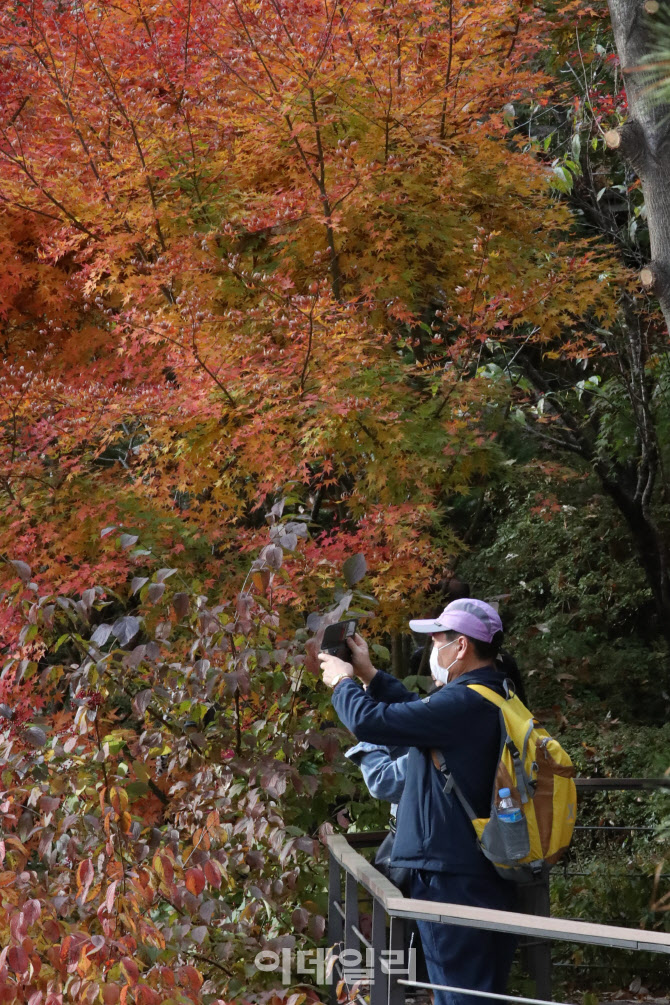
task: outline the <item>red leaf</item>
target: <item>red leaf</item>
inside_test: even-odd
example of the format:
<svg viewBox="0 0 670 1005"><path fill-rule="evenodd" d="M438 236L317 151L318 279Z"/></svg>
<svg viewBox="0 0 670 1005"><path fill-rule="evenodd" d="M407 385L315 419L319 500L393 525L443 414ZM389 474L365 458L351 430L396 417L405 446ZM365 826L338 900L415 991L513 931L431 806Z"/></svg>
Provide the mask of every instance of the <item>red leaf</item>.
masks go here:
<svg viewBox="0 0 670 1005"><path fill-rule="evenodd" d="M173 595L172 601L174 609L178 619L184 618L189 613L190 600L188 594L183 592L179 592Z"/></svg>
<svg viewBox="0 0 670 1005"><path fill-rule="evenodd" d="M204 873L206 878L210 885L218 889L220 888L222 879L220 871L216 862L212 860L208 860L204 866Z"/></svg>
<svg viewBox="0 0 670 1005"><path fill-rule="evenodd" d="M33 899L26 902L23 907L23 912L25 916L27 924L30 925L39 919L41 912L41 905L39 901L35 899Z"/></svg>
<svg viewBox="0 0 670 1005"><path fill-rule="evenodd" d="M139 982L139 969L135 961L128 957L124 957L120 962L121 969L125 976L129 985L134 986Z"/></svg>
<svg viewBox="0 0 670 1005"><path fill-rule="evenodd" d="M141 985L135 993L138 1005L158 1005L162 1000L162 996L156 991L146 985Z"/></svg>
<svg viewBox="0 0 670 1005"><path fill-rule="evenodd" d="M203 983L203 978L196 968L189 965L181 966L177 971L177 976L181 985L187 987L193 991L198 991Z"/></svg>
<svg viewBox="0 0 670 1005"><path fill-rule="evenodd" d="M77 886L78 890L77 897L83 905L85 902L94 877L94 868L91 859L80 862L77 871Z"/></svg>
<svg viewBox="0 0 670 1005"><path fill-rule="evenodd" d="M22 946L10 946L7 957L7 961L10 969L14 970L17 974L23 974L28 970L29 964L29 957L25 950Z"/></svg>
<svg viewBox="0 0 670 1005"><path fill-rule="evenodd" d="M196 896L199 896L202 892L206 884L205 875L200 868L191 868L186 871L185 878L185 883L188 890Z"/></svg>
<svg viewBox="0 0 670 1005"><path fill-rule="evenodd" d="M22 940L27 935L27 925L24 912L14 912L10 918L10 934L13 939L18 942Z"/></svg>
<svg viewBox="0 0 670 1005"><path fill-rule="evenodd" d="M43 812L48 813L55 811L60 806L60 799L61 798L43 795L39 799L38 803L39 807Z"/></svg>
<svg viewBox="0 0 670 1005"><path fill-rule="evenodd" d="M291 917L293 928L298 932L302 932L306 928L309 918L309 912L304 908L296 908L292 913Z"/></svg>
<svg viewBox="0 0 670 1005"><path fill-rule="evenodd" d="M117 886L117 881L113 881L109 886L106 892L104 904L107 911L111 913L113 908L116 888Z"/></svg>

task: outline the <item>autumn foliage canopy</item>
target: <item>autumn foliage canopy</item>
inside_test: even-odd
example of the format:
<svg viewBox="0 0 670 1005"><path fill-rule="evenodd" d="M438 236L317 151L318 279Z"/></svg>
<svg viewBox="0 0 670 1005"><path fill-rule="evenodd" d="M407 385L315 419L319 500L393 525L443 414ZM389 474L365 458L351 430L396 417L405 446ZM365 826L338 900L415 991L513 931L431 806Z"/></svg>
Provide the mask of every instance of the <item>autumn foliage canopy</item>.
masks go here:
<svg viewBox="0 0 670 1005"><path fill-rule="evenodd" d="M2 831L0 886L0 1001L50 1005L62 1002L198 1002L254 994L253 958L259 949L297 936L318 943L324 932L318 837L349 783L335 756L339 733L318 727L329 706L304 658L304 611L327 606L337 585L337 612L352 603L396 625L459 546L446 515L450 501L493 468L510 400L484 373L490 356L535 343L541 355L595 351L587 314L603 323L615 315L618 267L586 240L567 242L571 214L550 189L547 163L510 131L516 109L555 90L544 53L562 46L564 24L581 14L576 3L551 20L538 6L513 0L399 0L377 4L324 0L3 0L0 17L0 318L0 472L2 580ZM357 575L340 576L343 561L356 553L367 559L366 593L354 597Z"/></svg>

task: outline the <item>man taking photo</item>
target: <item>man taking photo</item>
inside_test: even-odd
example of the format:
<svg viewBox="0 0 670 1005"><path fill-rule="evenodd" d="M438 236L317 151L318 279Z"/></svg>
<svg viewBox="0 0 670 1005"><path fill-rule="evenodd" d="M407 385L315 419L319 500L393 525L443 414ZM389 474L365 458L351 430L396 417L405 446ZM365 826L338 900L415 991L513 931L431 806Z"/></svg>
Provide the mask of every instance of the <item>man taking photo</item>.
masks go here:
<svg viewBox="0 0 670 1005"><path fill-rule="evenodd" d="M432 636L430 663L432 677L443 686L423 700L395 678L373 667L365 641L358 635L348 641L351 652L351 664L326 653L319 654L325 684L333 688L332 702L340 719L359 741L409 747L405 784L399 805L391 865L410 869L409 897L503 910L515 909L514 885L500 877L478 848L475 831L453 790L447 792L436 758L438 751L477 816L488 817L501 740L498 709L466 685L479 683L503 695L503 678L494 663L502 642L502 624L496 610L482 601L466 598L452 601L436 619L410 621L410 630ZM504 994L517 937L486 930L418 921L431 984ZM472 1005L472 996L436 990L435 1005Z"/></svg>

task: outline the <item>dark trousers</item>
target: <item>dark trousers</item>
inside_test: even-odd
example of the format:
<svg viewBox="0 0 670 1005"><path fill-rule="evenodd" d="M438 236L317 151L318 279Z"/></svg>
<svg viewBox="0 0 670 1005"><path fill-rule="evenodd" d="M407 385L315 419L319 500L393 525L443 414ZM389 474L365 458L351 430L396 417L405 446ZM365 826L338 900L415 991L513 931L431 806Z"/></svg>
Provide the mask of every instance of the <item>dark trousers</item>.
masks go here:
<svg viewBox="0 0 670 1005"><path fill-rule="evenodd" d="M504 994L518 936L461 926L419 921L418 924L429 977L430 983ZM502 910L514 910L516 906L516 893L513 883L500 878L492 869L480 875L460 875L411 869L410 894L412 898ZM500 1005L495 1000L451 992L435 991L434 1005Z"/></svg>

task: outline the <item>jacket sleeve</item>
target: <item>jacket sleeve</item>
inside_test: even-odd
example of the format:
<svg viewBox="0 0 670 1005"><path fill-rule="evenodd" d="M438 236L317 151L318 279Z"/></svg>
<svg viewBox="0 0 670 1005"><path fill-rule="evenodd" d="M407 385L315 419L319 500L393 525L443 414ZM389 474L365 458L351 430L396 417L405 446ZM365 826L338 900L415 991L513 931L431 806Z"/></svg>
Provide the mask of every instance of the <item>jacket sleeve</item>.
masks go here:
<svg viewBox="0 0 670 1005"><path fill-rule="evenodd" d="M357 758L366 785L371 796L376 799L398 803L404 789L407 757L406 753L397 759L393 758L386 747L381 746L373 750L368 750L360 753Z"/></svg>
<svg viewBox="0 0 670 1005"><path fill-rule="evenodd" d="M472 724L468 715L468 700L465 688L447 685L428 700L423 700L388 703L376 700L351 680L344 680L333 690L332 701L340 721L360 740L380 744L392 744L424 748L436 746L446 752L466 735Z"/></svg>
<svg viewBox="0 0 670 1005"><path fill-rule="evenodd" d="M356 766L360 767L361 763L361 759L364 754L380 750L390 755L392 752L392 747L385 745L373 744L362 741L347 749L344 753L345 758L352 761ZM399 751L403 748L397 748Z"/></svg>
<svg viewBox="0 0 670 1005"><path fill-rule="evenodd" d="M419 700L419 695L408 690L404 684L394 677L382 671L377 671L368 687L367 693L376 700L388 703L392 703L407 702Z"/></svg>

